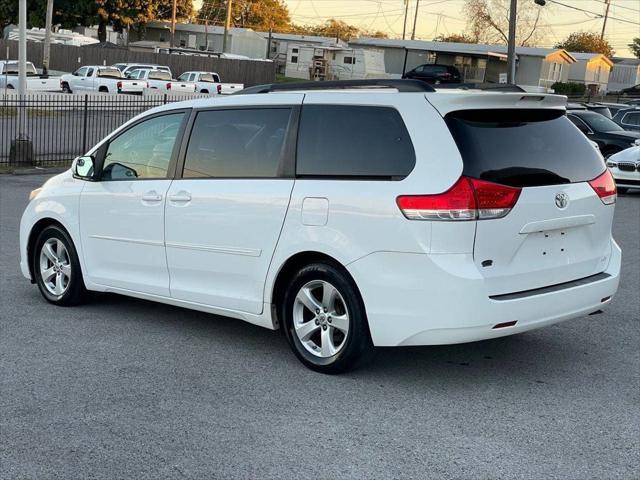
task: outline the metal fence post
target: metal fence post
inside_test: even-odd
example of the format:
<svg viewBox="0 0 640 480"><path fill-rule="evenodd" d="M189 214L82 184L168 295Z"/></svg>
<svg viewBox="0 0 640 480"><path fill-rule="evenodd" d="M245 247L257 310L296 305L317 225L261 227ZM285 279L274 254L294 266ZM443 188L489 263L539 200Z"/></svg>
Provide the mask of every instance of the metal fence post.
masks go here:
<svg viewBox="0 0 640 480"><path fill-rule="evenodd" d="M83 138L82 143L83 147L82 154L86 153L87 147L87 135L88 113L88 94L85 94L84 101L84 107L83 130Z"/></svg>
<svg viewBox="0 0 640 480"><path fill-rule="evenodd" d="M165 92L164 96L164 100L163 104L166 105L167 103L167 95Z"/></svg>

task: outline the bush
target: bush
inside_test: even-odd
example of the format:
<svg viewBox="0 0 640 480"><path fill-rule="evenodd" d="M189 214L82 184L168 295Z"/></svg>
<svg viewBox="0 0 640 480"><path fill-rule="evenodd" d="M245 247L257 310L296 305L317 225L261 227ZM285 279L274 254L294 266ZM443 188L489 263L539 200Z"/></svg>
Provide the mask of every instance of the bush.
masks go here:
<svg viewBox="0 0 640 480"><path fill-rule="evenodd" d="M556 94L568 95L573 96L581 96L585 94L586 90L586 86L585 84L569 82L570 83L555 82L551 87Z"/></svg>

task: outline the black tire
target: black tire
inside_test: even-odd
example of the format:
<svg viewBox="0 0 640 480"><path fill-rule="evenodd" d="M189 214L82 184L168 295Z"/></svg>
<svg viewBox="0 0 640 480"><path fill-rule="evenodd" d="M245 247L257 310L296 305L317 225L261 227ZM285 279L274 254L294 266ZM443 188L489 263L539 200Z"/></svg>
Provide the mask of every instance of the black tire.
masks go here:
<svg viewBox="0 0 640 480"><path fill-rule="evenodd" d="M8 84L7 87L7 89L12 90L14 90L14 86L10 84Z"/></svg>
<svg viewBox="0 0 640 480"><path fill-rule="evenodd" d="M338 374L353 369L362 363L370 359L374 350L369 330L364 304L353 280L338 266L328 262L318 262L306 266L297 272L289 284L284 296L282 303L279 307L280 316L283 320L283 331L294 353L303 364L313 370L327 374ZM338 301L342 306L337 308L345 309L348 314L348 333L344 335L326 323L316 331L318 336L322 334L320 328L334 332L342 339L339 350L332 356L325 358L315 355L306 349L298 337L294 327L294 305L299 291L305 286L311 283L320 281L328 283L336 289L341 297Z"/></svg>
<svg viewBox="0 0 640 480"><path fill-rule="evenodd" d="M39 235L35 243L31 258L34 276L39 289L44 298L50 303L61 306L70 306L78 304L86 299L87 293L82 277L82 273L76 249L69 235L62 228L52 225L44 229ZM40 262L44 244L51 240L56 240L62 243L66 251L64 264L70 267L70 275L63 292L59 294L52 293L45 284L41 271Z"/></svg>
<svg viewBox="0 0 640 480"><path fill-rule="evenodd" d="M200 93L207 94L210 92L206 89L204 89L200 91Z"/></svg>
<svg viewBox="0 0 640 480"><path fill-rule="evenodd" d="M68 84L69 83L63 83L62 87L62 91L63 93L67 93L71 94L72 92Z"/></svg>

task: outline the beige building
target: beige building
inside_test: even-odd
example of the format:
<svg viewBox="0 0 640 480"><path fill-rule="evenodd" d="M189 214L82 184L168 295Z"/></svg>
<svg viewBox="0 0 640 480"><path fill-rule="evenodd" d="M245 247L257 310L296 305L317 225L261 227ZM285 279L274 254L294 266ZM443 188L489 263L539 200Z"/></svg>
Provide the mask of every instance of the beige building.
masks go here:
<svg viewBox="0 0 640 480"><path fill-rule="evenodd" d="M602 94L606 93L610 73L613 67L613 61L604 55L596 53L571 53L578 61L570 68L569 79L570 82L583 83L592 94Z"/></svg>

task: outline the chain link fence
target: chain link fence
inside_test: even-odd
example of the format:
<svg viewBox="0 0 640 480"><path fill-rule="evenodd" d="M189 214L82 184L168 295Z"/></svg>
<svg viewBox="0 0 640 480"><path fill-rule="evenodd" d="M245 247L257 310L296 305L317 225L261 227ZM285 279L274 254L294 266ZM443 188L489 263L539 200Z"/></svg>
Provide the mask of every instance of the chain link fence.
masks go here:
<svg viewBox="0 0 640 480"><path fill-rule="evenodd" d="M157 94L141 96L98 94L29 94L22 96L12 94L0 95L0 166L38 167L67 166L77 156L85 153L102 138L133 117L149 109L169 103L195 98L201 96L196 94Z"/></svg>

